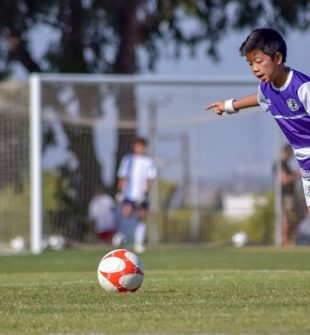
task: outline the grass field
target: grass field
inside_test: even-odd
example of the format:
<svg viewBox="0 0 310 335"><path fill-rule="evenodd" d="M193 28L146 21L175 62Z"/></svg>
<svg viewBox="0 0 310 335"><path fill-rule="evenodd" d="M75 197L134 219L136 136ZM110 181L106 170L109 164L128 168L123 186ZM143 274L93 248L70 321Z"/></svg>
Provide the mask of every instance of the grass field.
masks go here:
<svg viewBox="0 0 310 335"><path fill-rule="evenodd" d="M310 248L275 249L271 248L245 248L239 249L180 246L148 250L142 257L145 267L145 279L143 285L135 294L107 294L97 284L96 270L100 259L108 250L71 250L56 252L47 252L39 256L25 255L0 256L0 334L7 334L310 334Z"/></svg>

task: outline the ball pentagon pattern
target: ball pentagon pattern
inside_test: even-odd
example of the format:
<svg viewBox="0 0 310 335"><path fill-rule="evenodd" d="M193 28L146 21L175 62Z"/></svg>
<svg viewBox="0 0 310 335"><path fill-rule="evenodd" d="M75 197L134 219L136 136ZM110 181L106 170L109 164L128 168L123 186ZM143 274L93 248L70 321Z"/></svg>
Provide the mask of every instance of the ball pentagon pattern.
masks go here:
<svg viewBox="0 0 310 335"><path fill-rule="evenodd" d="M99 284L103 288L108 292L135 292L142 284L144 277L144 268L143 263L140 257L133 253L125 249L118 249L110 252L103 257L100 262L98 268L97 275Z"/></svg>

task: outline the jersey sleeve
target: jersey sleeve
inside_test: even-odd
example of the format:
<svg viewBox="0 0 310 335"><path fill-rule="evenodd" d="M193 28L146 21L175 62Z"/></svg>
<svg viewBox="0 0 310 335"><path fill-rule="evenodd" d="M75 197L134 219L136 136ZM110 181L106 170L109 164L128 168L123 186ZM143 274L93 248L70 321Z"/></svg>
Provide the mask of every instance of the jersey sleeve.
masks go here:
<svg viewBox="0 0 310 335"><path fill-rule="evenodd" d="M258 92L257 99L259 104L264 111L268 112L270 111L269 108L268 104L265 97L262 92L260 85L258 87Z"/></svg>
<svg viewBox="0 0 310 335"><path fill-rule="evenodd" d="M124 178L128 176L129 166L129 156L127 155L123 157L120 164L117 175L118 175L118 178Z"/></svg>
<svg viewBox="0 0 310 335"><path fill-rule="evenodd" d="M307 82L300 86L300 87L298 90L298 96L306 111L310 116L310 82Z"/></svg>

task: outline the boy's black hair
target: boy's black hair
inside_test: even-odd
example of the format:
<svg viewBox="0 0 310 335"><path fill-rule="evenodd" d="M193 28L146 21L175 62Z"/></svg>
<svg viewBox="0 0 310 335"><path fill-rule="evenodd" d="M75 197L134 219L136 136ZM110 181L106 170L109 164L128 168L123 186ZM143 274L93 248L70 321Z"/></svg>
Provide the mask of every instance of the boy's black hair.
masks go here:
<svg viewBox="0 0 310 335"><path fill-rule="evenodd" d="M282 62L285 63L287 54L287 49L286 44L279 32L271 28L257 28L252 31L248 36L239 49L241 56L245 56L246 54L255 50L260 50L271 57L273 59L276 53L280 52L282 55Z"/></svg>

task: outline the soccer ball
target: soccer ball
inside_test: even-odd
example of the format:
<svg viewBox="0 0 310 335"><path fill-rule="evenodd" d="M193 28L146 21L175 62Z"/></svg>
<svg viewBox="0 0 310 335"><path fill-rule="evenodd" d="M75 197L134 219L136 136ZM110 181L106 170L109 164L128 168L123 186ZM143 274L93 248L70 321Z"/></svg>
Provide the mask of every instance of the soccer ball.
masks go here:
<svg viewBox="0 0 310 335"><path fill-rule="evenodd" d="M243 247L248 241L248 236L246 232L242 231L237 233L232 236L232 242L235 247Z"/></svg>
<svg viewBox="0 0 310 335"><path fill-rule="evenodd" d="M23 237L18 235L11 240L10 241L10 246L14 251L19 252L25 251L26 247L26 243L24 238Z"/></svg>
<svg viewBox="0 0 310 335"><path fill-rule="evenodd" d="M137 290L142 284L144 277L144 268L143 263L140 257L129 251L125 249L117 249L106 254L101 260L98 267L97 275L99 284L103 288L108 292L133 292Z"/></svg>
<svg viewBox="0 0 310 335"><path fill-rule="evenodd" d="M64 236L60 235L51 235L48 239L48 246L53 250L60 250L64 249L66 244L66 240L65 240Z"/></svg>

